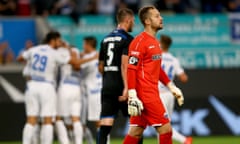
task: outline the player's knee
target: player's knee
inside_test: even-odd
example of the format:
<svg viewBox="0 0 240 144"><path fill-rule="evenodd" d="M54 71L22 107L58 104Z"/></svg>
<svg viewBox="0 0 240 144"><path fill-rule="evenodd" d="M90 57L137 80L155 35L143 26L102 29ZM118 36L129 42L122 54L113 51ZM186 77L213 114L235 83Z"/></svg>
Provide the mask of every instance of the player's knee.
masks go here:
<svg viewBox="0 0 240 144"><path fill-rule="evenodd" d="M56 116L56 121L61 120L62 120L62 117L60 116Z"/></svg>
<svg viewBox="0 0 240 144"><path fill-rule="evenodd" d="M72 118L71 116L72 122L79 122L80 121L80 117L76 116L72 116Z"/></svg>
<svg viewBox="0 0 240 144"><path fill-rule="evenodd" d="M53 122L53 118L51 117L44 117L43 120L43 124L52 124Z"/></svg>
<svg viewBox="0 0 240 144"><path fill-rule="evenodd" d="M170 123L166 123L168 124L161 125L163 126L155 127L156 131L160 134L163 134L168 133L172 131L172 128Z"/></svg>
<svg viewBox="0 0 240 144"><path fill-rule="evenodd" d="M36 125L37 123L37 117L35 116L28 116L27 119L27 123L32 125Z"/></svg>
<svg viewBox="0 0 240 144"><path fill-rule="evenodd" d="M105 118L101 119L100 125L111 126L113 125L114 121L114 119L112 118Z"/></svg>
<svg viewBox="0 0 240 144"><path fill-rule="evenodd" d="M135 126L131 126L129 129L128 135L129 134L131 136L139 138L142 136L144 129L145 128Z"/></svg>

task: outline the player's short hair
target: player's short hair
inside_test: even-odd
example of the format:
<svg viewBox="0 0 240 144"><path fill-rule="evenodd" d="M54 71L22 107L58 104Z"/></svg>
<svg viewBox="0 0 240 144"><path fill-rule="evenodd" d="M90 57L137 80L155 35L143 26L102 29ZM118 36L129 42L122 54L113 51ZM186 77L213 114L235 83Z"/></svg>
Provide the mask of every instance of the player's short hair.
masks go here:
<svg viewBox="0 0 240 144"><path fill-rule="evenodd" d="M61 37L61 34L57 31L52 31L48 32L43 42L44 43L48 43L52 40L54 40Z"/></svg>
<svg viewBox="0 0 240 144"><path fill-rule="evenodd" d="M170 45L171 47L172 41L172 40L170 36L166 35L164 35L164 34L160 36L160 43L165 46L161 47L164 49L169 49Z"/></svg>
<svg viewBox="0 0 240 144"><path fill-rule="evenodd" d="M143 7L139 10L138 15L141 22L145 27L145 21L149 16L149 10L156 9L156 7L154 6L146 6L144 7Z"/></svg>
<svg viewBox="0 0 240 144"><path fill-rule="evenodd" d="M116 18L118 23L123 22L124 18L127 16L134 16L134 14L132 10L127 8L121 8L123 9L119 9L117 13Z"/></svg>
<svg viewBox="0 0 240 144"><path fill-rule="evenodd" d="M97 39L93 36L86 36L85 38L84 36L84 41L89 44L94 48L96 48L97 44Z"/></svg>

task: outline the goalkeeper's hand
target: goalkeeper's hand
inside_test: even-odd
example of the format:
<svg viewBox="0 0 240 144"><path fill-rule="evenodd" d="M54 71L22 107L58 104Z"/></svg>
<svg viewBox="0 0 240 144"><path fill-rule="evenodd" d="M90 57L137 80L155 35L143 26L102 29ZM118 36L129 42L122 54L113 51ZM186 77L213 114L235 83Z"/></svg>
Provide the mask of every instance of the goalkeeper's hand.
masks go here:
<svg viewBox="0 0 240 144"><path fill-rule="evenodd" d="M171 82L167 84L167 86L172 93L176 98L179 106L182 106L184 103L184 99L182 91Z"/></svg>
<svg viewBox="0 0 240 144"><path fill-rule="evenodd" d="M136 116L141 115L141 111L143 110L143 106L142 102L138 99L137 94L135 89L131 89L129 90L128 91L128 114L131 116Z"/></svg>

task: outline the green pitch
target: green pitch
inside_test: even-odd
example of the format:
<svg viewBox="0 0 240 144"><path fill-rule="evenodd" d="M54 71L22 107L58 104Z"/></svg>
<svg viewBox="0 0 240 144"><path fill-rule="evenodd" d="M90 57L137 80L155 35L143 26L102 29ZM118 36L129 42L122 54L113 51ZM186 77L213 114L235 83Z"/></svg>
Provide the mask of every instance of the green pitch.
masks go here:
<svg viewBox="0 0 240 144"><path fill-rule="evenodd" d="M223 136L218 136L214 137L194 137L193 140L193 144L240 144L240 135L239 137ZM154 138L148 138L144 139L144 144L157 144L157 140ZM111 144L122 144L122 140L124 139L111 139ZM21 144L21 142L0 142L0 144ZM55 142L54 144L60 144L56 142ZM179 144L175 142L174 142L174 144Z"/></svg>

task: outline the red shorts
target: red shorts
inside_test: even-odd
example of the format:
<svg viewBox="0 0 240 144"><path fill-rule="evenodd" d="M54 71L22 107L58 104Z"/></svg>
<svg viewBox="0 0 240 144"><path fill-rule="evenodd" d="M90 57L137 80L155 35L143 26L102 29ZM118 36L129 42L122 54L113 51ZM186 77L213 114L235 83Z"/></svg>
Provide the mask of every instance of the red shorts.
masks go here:
<svg viewBox="0 0 240 144"><path fill-rule="evenodd" d="M170 122L169 117L160 99L158 100L160 101L156 101L148 103L143 103L144 109L142 112L143 113L139 116L131 116L130 119L130 125L135 126L139 126L145 128L149 125L152 126L161 126L165 124Z"/></svg>

